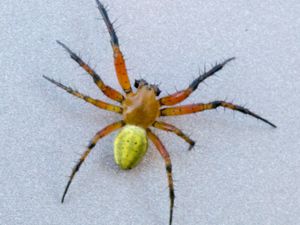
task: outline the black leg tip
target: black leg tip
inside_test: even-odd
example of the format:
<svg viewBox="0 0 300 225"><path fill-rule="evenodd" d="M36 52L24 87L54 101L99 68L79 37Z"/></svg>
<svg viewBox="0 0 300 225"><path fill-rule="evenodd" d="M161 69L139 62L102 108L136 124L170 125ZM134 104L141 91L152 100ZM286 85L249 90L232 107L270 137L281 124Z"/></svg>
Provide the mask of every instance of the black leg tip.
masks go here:
<svg viewBox="0 0 300 225"><path fill-rule="evenodd" d="M236 57L232 57L228 59L223 62L223 65L227 64L227 63L236 59Z"/></svg>
<svg viewBox="0 0 300 225"><path fill-rule="evenodd" d="M73 54L73 53L65 44L58 40L56 40L57 45L58 44L65 49L68 53Z"/></svg>
<svg viewBox="0 0 300 225"><path fill-rule="evenodd" d="M51 82L52 82L52 79L46 76L47 75L42 75L43 78Z"/></svg>
<svg viewBox="0 0 300 225"><path fill-rule="evenodd" d="M189 151L193 149L195 145L195 144L194 140L191 144L190 142L190 145L188 149Z"/></svg>
<svg viewBox="0 0 300 225"><path fill-rule="evenodd" d="M102 3L98 0L96 0L96 4L99 6L97 7L104 8Z"/></svg>
<svg viewBox="0 0 300 225"><path fill-rule="evenodd" d="M63 47L66 47L65 44L58 40L56 40L56 43Z"/></svg>

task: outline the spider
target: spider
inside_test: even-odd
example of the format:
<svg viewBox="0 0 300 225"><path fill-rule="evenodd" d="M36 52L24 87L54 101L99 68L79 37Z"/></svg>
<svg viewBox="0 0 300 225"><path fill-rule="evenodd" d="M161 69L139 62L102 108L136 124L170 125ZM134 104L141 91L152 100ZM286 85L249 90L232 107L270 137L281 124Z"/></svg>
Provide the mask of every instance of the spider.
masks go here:
<svg viewBox="0 0 300 225"><path fill-rule="evenodd" d="M160 92L158 86L150 84L145 80L141 79L134 82L135 91L133 91L128 75L124 58L119 46L119 41L113 26L108 16L106 9L100 1L96 0L97 7L107 27L113 52L114 64L117 77L120 85L125 93L123 94L104 83L98 74L66 45L59 41L56 42L67 51L72 59L76 62L92 77L94 82L103 93L109 98L117 102L119 105L110 104L103 101L89 97L46 76L44 78L73 95L99 108L117 113L121 115L122 119L105 127L95 135L75 166L73 168L61 200L62 204L75 175L98 141L105 136L121 128L114 142L114 158L117 165L122 169L126 170L137 166L147 151L149 138L151 140L164 160L168 181L170 206L169 207L169 225L172 225L174 201L175 197L173 184L172 165L169 153L159 138L152 132L151 127L174 133L189 144L189 150L193 148L195 142L183 132L173 125L159 120L159 117L184 115L222 107L241 112L256 118L276 128L274 124L245 108L228 102L219 100L206 103L193 104L178 106L173 106L188 98L197 88L201 82L210 77L223 68L226 64L234 59L234 57L228 59L221 63L217 64L210 69L197 77L187 88L166 96L159 98Z"/></svg>

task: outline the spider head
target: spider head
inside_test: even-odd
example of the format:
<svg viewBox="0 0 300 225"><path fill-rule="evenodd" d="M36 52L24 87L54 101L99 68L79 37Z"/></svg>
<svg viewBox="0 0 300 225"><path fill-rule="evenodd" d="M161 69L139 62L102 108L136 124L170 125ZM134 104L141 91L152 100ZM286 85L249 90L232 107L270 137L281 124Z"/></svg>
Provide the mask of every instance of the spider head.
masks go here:
<svg viewBox="0 0 300 225"><path fill-rule="evenodd" d="M159 96L161 92L161 91L158 86L158 85L149 84L148 82L143 79L139 79L141 80L135 80L134 87L138 89L142 88L143 87L148 87L146 88L151 89L155 92L156 96Z"/></svg>

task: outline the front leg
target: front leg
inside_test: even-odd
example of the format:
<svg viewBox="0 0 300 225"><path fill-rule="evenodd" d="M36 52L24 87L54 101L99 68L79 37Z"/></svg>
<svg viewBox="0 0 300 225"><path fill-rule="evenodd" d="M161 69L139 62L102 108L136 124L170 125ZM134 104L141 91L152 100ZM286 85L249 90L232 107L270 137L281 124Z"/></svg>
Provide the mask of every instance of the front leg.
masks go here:
<svg viewBox="0 0 300 225"><path fill-rule="evenodd" d="M228 108L232 110L238 111L256 118L266 123L275 128L276 128L276 125L275 125L269 121L250 111L250 110L238 105L223 101L215 101L205 104L201 103L197 104L193 104L181 106L166 108L164 108L160 110L161 116L174 116L188 114L199 112L207 110L215 109L221 106L221 107Z"/></svg>
<svg viewBox="0 0 300 225"><path fill-rule="evenodd" d="M69 53L71 58L76 62L93 78L94 82L103 93L108 97L113 100L117 101L121 103L124 99L124 96L116 90L109 86L104 83L99 75L86 63L68 47L66 45L59 41L56 42L61 46Z"/></svg>
<svg viewBox="0 0 300 225"><path fill-rule="evenodd" d="M163 97L159 99L160 104L163 105L168 106L175 105L183 101L187 98L197 89L199 84L209 77L213 75L220 70L229 62L235 59L233 56L232 58L230 58L221 63L217 64L212 68L209 71L205 72L202 74L191 83L187 89L182 90L170 95Z"/></svg>
<svg viewBox="0 0 300 225"><path fill-rule="evenodd" d="M114 29L113 25L110 20L109 18L106 10L102 3L98 0L96 0L97 5L101 15L105 23L107 28L110 35L112 48L113 50L114 63L117 76L119 82L122 88L126 94L128 94L132 92L132 90L131 86L126 67L126 64L122 53L120 49L119 44L118 38Z"/></svg>

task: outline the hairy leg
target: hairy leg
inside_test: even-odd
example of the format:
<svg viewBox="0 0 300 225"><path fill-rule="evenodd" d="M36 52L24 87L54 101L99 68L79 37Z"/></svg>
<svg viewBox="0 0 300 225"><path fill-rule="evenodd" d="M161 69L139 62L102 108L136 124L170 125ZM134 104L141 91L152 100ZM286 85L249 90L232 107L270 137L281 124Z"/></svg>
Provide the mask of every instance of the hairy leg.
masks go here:
<svg viewBox="0 0 300 225"><path fill-rule="evenodd" d="M113 49L114 63L117 76L119 82L125 93L128 94L132 92L132 90L129 78L127 72L125 61L122 53L120 49L119 44L118 38L114 29L113 25L110 20L109 18L106 10L102 3L98 0L96 0L97 5L101 15L105 23L107 28L110 35L112 48Z"/></svg>
<svg viewBox="0 0 300 225"><path fill-rule="evenodd" d="M215 101L205 104L199 103L201 104L193 104L181 106L166 108L164 108L160 110L161 116L174 116L188 114L199 112L212 109L215 109L221 106L222 107L231 109L249 115L258 119L266 123L275 128L276 128L276 125L265 119L245 108L244 107L223 101Z"/></svg>
<svg viewBox="0 0 300 225"><path fill-rule="evenodd" d="M73 167L72 172L70 176L67 184L64 191L61 201L63 203L68 190L76 173L78 172L82 164L85 160L89 154L100 138L101 138L120 128L124 126L126 124L122 121L118 121L118 122L111 124L106 127L97 133L93 138L88 146L87 150L83 153L76 165Z"/></svg>
<svg viewBox="0 0 300 225"><path fill-rule="evenodd" d="M81 92L76 91L69 87L65 86L62 84L46 76L43 76L44 78L54 84L63 89L69 93L75 96L84 100L89 103L90 103L99 108L110 111L116 112L121 114L123 110L121 107L104 102L100 100L97 100L85 95L80 93Z"/></svg>
<svg viewBox="0 0 300 225"><path fill-rule="evenodd" d="M161 121L156 121L151 125L154 127L158 129L159 129L175 133L178 136L184 140L188 143L190 144L189 150L190 150L194 147L195 143L196 142L192 140L185 134L179 129L172 125Z"/></svg>
<svg viewBox="0 0 300 225"><path fill-rule="evenodd" d="M109 86L104 84L104 83L98 74L86 63L77 55L72 51L66 45L59 41L56 42L63 47L70 55L71 58L75 61L89 74L90 74L94 81L94 82L105 95L113 100L120 102L124 101L124 97L121 93Z"/></svg>
<svg viewBox="0 0 300 225"><path fill-rule="evenodd" d="M163 158L165 162L166 170L168 179L169 189L170 205L169 224L170 225L172 224L173 214L174 200L175 198L173 181L172 172L172 165L169 154L160 140L154 133L152 133L150 129L147 129L147 134L149 138L153 143L156 147Z"/></svg>
<svg viewBox="0 0 300 225"><path fill-rule="evenodd" d="M163 97L159 99L160 104L168 106L177 104L183 101L190 96L191 93L196 90L199 84L209 77L213 75L218 71L222 69L225 65L226 64L236 58L232 57L224 61L223 63L217 64L211 69L209 71L205 72L202 74L191 83L188 88L177 92L168 96Z"/></svg>

